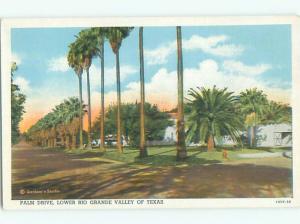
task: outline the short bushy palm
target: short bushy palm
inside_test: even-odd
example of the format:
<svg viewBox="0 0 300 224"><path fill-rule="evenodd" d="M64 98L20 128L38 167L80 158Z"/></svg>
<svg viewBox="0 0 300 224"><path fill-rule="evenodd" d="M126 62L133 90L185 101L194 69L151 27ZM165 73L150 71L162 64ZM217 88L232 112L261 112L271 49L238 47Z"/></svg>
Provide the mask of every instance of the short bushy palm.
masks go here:
<svg viewBox="0 0 300 224"><path fill-rule="evenodd" d="M242 121L237 112L238 98L226 89L228 88L220 89L213 87L212 89L200 88L194 89L190 89L188 93L187 116L187 120L186 124L187 128L187 141L202 141L206 142L208 146L208 150L212 150L215 146L215 138L226 136L230 136L235 141L239 141L240 131L242 127Z"/></svg>

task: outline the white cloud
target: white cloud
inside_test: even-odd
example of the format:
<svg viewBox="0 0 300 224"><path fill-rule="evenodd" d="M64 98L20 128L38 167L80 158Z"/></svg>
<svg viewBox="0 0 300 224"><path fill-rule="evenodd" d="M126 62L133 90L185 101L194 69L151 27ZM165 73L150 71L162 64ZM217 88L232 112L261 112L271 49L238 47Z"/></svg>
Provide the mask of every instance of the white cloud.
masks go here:
<svg viewBox="0 0 300 224"><path fill-rule="evenodd" d="M16 78L15 76L13 83L14 81L14 84L18 85L21 91L22 92L26 94L28 94L31 90L31 86L30 88L29 82L28 80L21 76L17 76Z"/></svg>
<svg viewBox="0 0 300 224"><path fill-rule="evenodd" d="M22 62L20 55L16 53L12 53L11 56L11 62L16 62L17 66L21 64Z"/></svg>
<svg viewBox="0 0 300 224"><path fill-rule="evenodd" d="M159 47L153 50L145 49L144 54L145 54L145 58L147 62L148 65L161 64L165 64L167 61L167 57L175 51L176 47L176 42L174 41L175 42L170 42Z"/></svg>
<svg viewBox="0 0 300 224"><path fill-rule="evenodd" d="M230 73L243 74L247 75L251 75L256 76L254 75L259 75L271 69L272 67L271 65L267 64L259 64L252 66L246 65L239 61L229 60L227 60L223 62L223 69L228 72Z"/></svg>
<svg viewBox="0 0 300 224"><path fill-rule="evenodd" d="M248 73L243 73L242 70L239 74L227 72L223 70L222 66L219 66L217 62L213 60L205 60L199 63L198 67L192 68L186 68L184 71L184 89L185 97L187 97L188 89L192 88L201 87L211 88L215 85L219 88L223 88L228 87L229 91L233 91L237 94L246 89L255 87L264 90L270 99L286 103L290 103L290 98L291 90L277 87L272 87L265 83L256 79L256 76L249 76ZM177 92L177 71L169 71L163 67L155 74L149 82L145 84L146 100L151 102L151 103L159 105L161 109L169 109L176 106ZM139 101L140 97L139 93L140 89L139 82L131 82L126 86L126 90L122 92L122 102L132 102ZM116 91L108 92L105 97L106 102L115 102L116 98Z"/></svg>
<svg viewBox="0 0 300 224"><path fill-rule="evenodd" d="M65 56L61 56L59 57L50 59L48 63L48 69L49 71L60 72L67 72L70 68L68 64L67 58Z"/></svg>
<svg viewBox="0 0 300 224"><path fill-rule="evenodd" d="M244 47L240 45L230 44L226 43L229 39L229 37L224 35L220 35L207 37L203 37L198 35L194 35L189 39L183 39L182 44L184 49L188 51L197 50L213 55L225 57L234 57L239 55L243 53ZM153 49L145 49L145 58L148 65L163 64L167 63L167 58L176 51L176 41L172 41L164 44L157 48Z"/></svg>
<svg viewBox="0 0 300 224"><path fill-rule="evenodd" d="M240 55L244 50L244 49L241 45L229 44L223 43L229 40L229 37L224 35L212 36L208 37L204 37L197 35L193 35L190 39L186 40L183 40L183 48L187 50L200 50L206 53L218 56L228 57L232 57Z"/></svg>

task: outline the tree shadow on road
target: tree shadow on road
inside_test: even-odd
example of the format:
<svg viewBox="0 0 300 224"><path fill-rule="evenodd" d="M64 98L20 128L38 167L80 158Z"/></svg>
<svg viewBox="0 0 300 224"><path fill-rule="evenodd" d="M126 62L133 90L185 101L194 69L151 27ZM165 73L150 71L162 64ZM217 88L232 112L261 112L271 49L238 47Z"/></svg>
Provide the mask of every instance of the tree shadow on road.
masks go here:
<svg viewBox="0 0 300 224"><path fill-rule="evenodd" d="M120 166L113 169L104 169L99 166L94 166L92 171L77 172L66 176L40 181L29 181L18 184L13 184L13 199L50 199L83 198L87 199L98 198L153 198L157 197L168 198L235 198L260 197L264 198L273 197L290 197L292 193L291 182L291 170L286 168L278 168L266 166L257 166L250 164L229 165L217 164L205 165L207 166L167 167L159 167L133 168L129 166ZM53 188L59 189L60 193L56 194L42 194L20 195L20 189L48 189Z"/></svg>

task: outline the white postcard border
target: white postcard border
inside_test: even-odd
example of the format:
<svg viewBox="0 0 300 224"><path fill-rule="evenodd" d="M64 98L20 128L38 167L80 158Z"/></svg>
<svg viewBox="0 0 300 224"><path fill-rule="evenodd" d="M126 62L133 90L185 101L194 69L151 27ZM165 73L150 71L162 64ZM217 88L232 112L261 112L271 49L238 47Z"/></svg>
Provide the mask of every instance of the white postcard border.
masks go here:
<svg viewBox="0 0 300 224"><path fill-rule="evenodd" d="M226 17L135 17L71 18L15 19L3 19L1 22L1 79L2 133L2 166L3 206L7 209L97 209L115 208L113 209L146 208L203 208L258 207L289 207L300 206L300 154L298 148L300 148L300 133L300 26L300 18L295 16L275 16L231 17ZM21 205L22 200L12 200L11 195L11 134L10 79L10 59L11 54L10 31L11 28L48 27L80 27L103 26L174 26L178 25L185 26L193 26L198 25L202 26L223 25L270 25L272 24L290 24L292 35L292 69L293 85L292 90L293 122L293 198L251 198L185 199L162 199L164 204L147 204L147 199L132 199L134 204L115 204L116 199L112 199L112 204L107 205L91 204L93 199L84 200L88 204L77 204L82 200L76 199L72 200L34 200L36 205ZM38 201L53 203L53 205L37 205ZM75 205L59 204L64 201L74 201Z"/></svg>

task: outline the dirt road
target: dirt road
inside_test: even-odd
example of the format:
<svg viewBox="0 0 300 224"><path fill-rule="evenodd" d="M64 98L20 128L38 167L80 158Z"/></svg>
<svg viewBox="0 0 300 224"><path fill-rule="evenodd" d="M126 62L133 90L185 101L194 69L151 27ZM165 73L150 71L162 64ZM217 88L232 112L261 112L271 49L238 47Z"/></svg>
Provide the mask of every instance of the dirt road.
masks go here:
<svg viewBox="0 0 300 224"><path fill-rule="evenodd" d="M46 150L32 146L23 142L13 148L12 155L12 199L71 199L83 198L87 199L96 198L217 198L240 197L288 197L292 194L291 185L291 169L286 164L292 164L288 158L266 158L262 160L249 160L242 162L227 164L197 165L168 166L160 167L137 165L130 165L101 158L97 153L81 155L67 154L61 151ZM275 164L284 164L279 166Z"/></svg>

